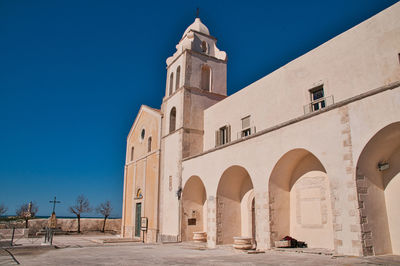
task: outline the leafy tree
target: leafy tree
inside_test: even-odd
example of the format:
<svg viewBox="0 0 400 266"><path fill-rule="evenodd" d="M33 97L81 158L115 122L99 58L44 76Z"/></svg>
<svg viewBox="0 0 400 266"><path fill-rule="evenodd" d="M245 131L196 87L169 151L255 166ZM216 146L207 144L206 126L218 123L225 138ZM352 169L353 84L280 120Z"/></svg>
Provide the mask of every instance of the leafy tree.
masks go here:
<svg viewBox="0 0 400 266"><path fill-rule="evenodd" d="M105 232L105 227L107 218L110 216L112 209L110 201L105 201L107 202L102 203L96 208L96 212L103 215L104 217L103 225L102 230L102 232Z"/></svg>
<svg viewBox="0 0 400 266"><path fill-rule="evenodd" d="M5 204L0 204L0 216L4 215L7 211L9 209L5 206L3 205Z"/></svg>
<svg viewBox="0 0 400 266"><path fill-rule="evenodd" d="M34 218L39 209L36 203L35 203L29 202L31 203L22 204L16 211L16 215L21 218L25 220L25 228L28 228L28 223L29 219Z"/></svg>
<svg viewBox="0 0 400 266"><path fill-rule="evenodd" d="M91 212L92 209L91 208L88 199L83 195L81 195L77 197L75 205L69 207L69 211L77 216L78 224L78 233L80 233L80 222L81 214L83 213L87 213Z"/></svg>

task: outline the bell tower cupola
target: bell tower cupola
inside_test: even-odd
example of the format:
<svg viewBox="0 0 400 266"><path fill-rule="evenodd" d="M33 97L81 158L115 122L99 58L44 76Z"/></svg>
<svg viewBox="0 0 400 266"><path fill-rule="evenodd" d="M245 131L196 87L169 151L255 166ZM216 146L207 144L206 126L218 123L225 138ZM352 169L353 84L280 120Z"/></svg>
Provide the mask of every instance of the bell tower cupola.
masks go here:
<svg viewBox="0 0 400 266"><path fill-rule="evenodd" d="M225 52L218 49L216 45L217 39L210 35L209 29L203 24L198 16L193 23L186 29L180 41L176 46L176 52L166 60L167 66L167 84L166 97L172 94L178 89L183 86L197 88L226 96L226 70L227 56Z"/></svg>

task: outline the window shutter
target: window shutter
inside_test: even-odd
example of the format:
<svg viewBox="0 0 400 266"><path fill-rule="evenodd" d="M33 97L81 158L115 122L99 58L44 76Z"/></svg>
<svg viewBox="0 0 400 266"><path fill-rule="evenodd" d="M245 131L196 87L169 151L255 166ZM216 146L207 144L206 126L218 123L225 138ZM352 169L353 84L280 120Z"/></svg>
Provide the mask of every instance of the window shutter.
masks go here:
<svg viewBox="0 0 400 266"><path fill-rule="evenodd" d="M242 129L246 129L246 128L250 127L250 116L243 118L242 121Z"/></svg>
<svg viewBox="0 0 400 266"><path fill-rule="evenodd" d="M231 126L229 125L227 125L227 143L231 142Z"/></svg>
<svg viewBox="0 0 400 266"><path fill-rule="evenodd" d="M215 147L219 146L219 130L216 130L215 133Z"/></svg>

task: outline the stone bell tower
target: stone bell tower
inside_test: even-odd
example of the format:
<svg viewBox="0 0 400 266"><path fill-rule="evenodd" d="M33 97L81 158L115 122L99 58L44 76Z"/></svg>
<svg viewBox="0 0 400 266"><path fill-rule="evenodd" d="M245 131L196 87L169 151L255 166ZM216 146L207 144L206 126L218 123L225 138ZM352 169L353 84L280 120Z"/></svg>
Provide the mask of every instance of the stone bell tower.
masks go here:
<svg viewBox="0 0 400 266"><path fill-rule="evenodd" d="M171 242L180 241L181 221L182 216L180 202L182 188L182 159L201 153L203 149L203 110L211 106L226 97L227 87L227 56L225 52L219 50L216 45L216 38L210 35L208 28L201 22L200 18L196 18L194 22L186 29L180 41L176 46L176 52L166 60L167 68L166 90L161 109L163 114L161 134L160 191L160 241L165 242Z"/></svg>

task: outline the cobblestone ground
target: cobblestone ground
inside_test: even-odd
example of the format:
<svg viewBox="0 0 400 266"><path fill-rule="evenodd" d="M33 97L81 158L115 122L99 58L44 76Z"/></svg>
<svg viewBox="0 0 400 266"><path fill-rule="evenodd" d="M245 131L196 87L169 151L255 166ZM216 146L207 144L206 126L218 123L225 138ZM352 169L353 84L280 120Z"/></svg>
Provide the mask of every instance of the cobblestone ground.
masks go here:
<svg viewBox="0 0 400 266"><path fill-rule="evenodd" d="M244 252L235 250L228 246L224 246L214 249L207 249L201 246L190 243L178 244L146 244L129 242L125 243L113 243L103 244L100 238L74 236L76 237L60 237L55 241L57 248L48 246L28 245L22 245L15 248L4 247L0 248L0 265L14 265L18 264L25 265L400 265L400 256L354 257L338 257L326 255L292 252L272 251L256 254L248 254Z"/></svg>

